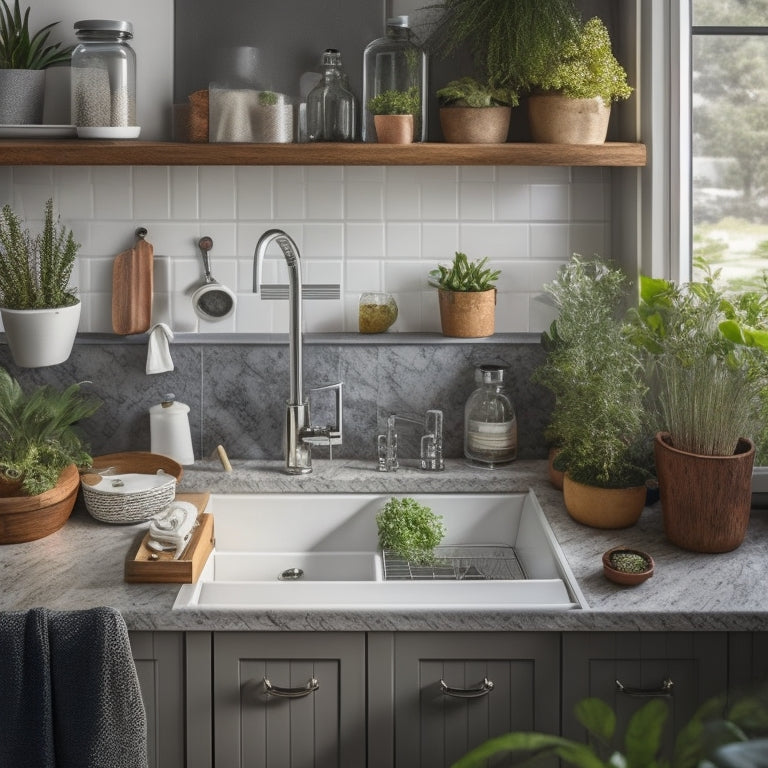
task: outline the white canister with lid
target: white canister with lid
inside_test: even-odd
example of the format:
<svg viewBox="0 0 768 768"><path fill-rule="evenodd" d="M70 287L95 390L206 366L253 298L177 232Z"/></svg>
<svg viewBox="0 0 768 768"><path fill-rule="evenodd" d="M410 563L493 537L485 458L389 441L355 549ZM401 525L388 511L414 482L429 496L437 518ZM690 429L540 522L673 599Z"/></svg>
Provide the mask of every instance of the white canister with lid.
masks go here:
<svg viewBox="0 0 768 768"><path fill-rule="evenodd" d="M175 394L167 394L161 403L153 406L149 410L150 416L151 452L169 457L183 465L193 464L195 459L193 449L188 414L190 409L186 404L175 401Z"/></svg>

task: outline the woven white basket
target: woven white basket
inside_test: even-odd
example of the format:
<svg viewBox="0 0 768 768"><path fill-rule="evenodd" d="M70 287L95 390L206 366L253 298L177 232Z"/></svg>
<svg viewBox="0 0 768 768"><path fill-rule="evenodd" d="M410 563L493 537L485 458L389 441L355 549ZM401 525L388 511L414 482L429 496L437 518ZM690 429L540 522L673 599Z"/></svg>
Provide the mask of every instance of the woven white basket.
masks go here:
<svg viewBox="0 0 768 768"><path fill-rule="evenodd" d="M118 493L100 490L85 483L81 483L86 509L97 520L110 523L135 523L147 520L167 507L175 498L177 481L175 477L169 476L167 482L153 488L129 493Z"/></svg>

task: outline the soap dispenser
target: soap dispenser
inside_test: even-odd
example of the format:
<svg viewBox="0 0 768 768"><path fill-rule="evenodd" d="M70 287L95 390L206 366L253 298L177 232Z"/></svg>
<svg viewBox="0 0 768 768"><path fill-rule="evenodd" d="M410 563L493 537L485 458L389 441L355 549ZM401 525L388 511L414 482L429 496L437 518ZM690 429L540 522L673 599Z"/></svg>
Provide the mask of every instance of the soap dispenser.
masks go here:
<svg viewBox="0 0 768 768"><path fill-rule="evenodd" d="M149 408L150 418L151 446L151 452L169 457L182 465L189 465L195 462L188 415L190 406L175 400L175 395L171 393L164 396L162 402Z"/></svg>
<svg viewBox="0 0 768 768"><path fill-rule="evenodd" d="M514 407L505 385L505 374L509 369L508 365L501 363L483 363L476 369L475 380L480 386L469 396L465 408L464 454L472 463L491 468L511 462L517 458L517 423Z"/></svg>

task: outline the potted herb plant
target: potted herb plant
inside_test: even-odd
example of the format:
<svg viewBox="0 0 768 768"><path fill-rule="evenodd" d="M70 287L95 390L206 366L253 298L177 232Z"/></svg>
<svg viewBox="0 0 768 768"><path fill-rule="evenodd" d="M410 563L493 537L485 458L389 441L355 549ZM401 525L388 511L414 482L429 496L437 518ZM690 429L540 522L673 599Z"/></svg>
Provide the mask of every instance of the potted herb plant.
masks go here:
<svg viewBox="0 0 768 768"><path fill-rule="evenodd" d="M428 37L427 47L438 56L447 57L466 47L473 56L478 76L492 87L525 90L530 87L532 75L564 42L572 37L577 30L578 13L572 0L458 0L444 0L427 8L438 12L438 17Z"/></svg>
<svg viewBox="0 0 768 768"><path fill-rule="evenodd" d="M407 91L397 90L385 90L368 100L367 109L374 117L374 125L378 143L406 144L413 141L417 118L420 119L421 105L420 93L418 87L412 86Z"/></svg>
<svg viewBox="0 0 768 768"><path fill-rule="evenodd" d="M4 206L0 215L0 314L13 359L20 367L39 367L61 363L69 357L78 328L81 304L69 282L79 246L74 240L72 232L54 222L53 202L50 198L45 205L43 228L40 234L32 234L8 205Z"/></svg>
<svg viewBox="0 0 768 768"><path fill-rule="evenodd" d="M643 277L633 328L634 340L647 354L652 387L658 409L659 429L655 436L654 449L665 534L672 543L689 550L710 553L730 551L741 545L747 529L751 506L751 482L755 448L752 436L760 429L759 413L768 391L768 301L754 294L727 296L716 285L717 273L706 273L703 280L680 285L663 279Z"/></svg>
<svg viewBox="0 0 768 768"><path fill-rule="evenodd" d="M43 117L43 102L45 83L45 69L54 64L70 62L72 47L62 47L60 43L47 44L52 29L58 22L49 24L32 34L29 29L29 6L22 16L19 0L15 0L12 10L5 0L0 0L0 124L41 124Z"/></svg>
<svg viewBox="0 0 768 768"><path fill-rule="evenodd" d="M519 102L517 94L514 90L485 84L471 77L465 77L452 81L436 92L440 108L440 122L444 138L447 142L464 143L502 143L506 141L509 128L512 107L517 106Z"/></svg>
<svg viewBox="0 0 768 768"><path fill-rule="evenodd" d="M623 528L634 524L641 514L646 498L645 482L651 465L646 413L646 386L641 357L627 332L628 325L624 319L627 278L620 269L596 259L587 262L575 254L546 288L548 297L558 310L558 317L541 339L548 357L535 373L534 379L552 391L556 398L546 436L559 448L553 465L564 471L563 487L565 508L577 522L600 528Z"/></svg>
<svg viewBox="0 0 768 768"><path fill-rule="evenodd" d="M487 258L470 262L466 254L457 251L451 266L440 265L429 273L428 283L438 289L442 333L447 336L469 338L485 337L493 334L495 327L496 282L500 274L500 270L494 270L486 266Z"/></svg>
<svg viewBox="0 0 768 768"><path fill-rule="evenodd" d="M46 385L26 394L5 369L0 369L0 543L15 543L40 538L54 532L66 522L74 505L79 485L79 468L90 464L91 459L76 427L79 421L93 414L101 403L95 398L85 394L76 383L60 391Z"/></svg>
<svg viewBox="0 0 768 768"><path fill-rule="evenodd" d="M633 89L628 85L626 72L613 54L609 32L600 18L595 17L578 26L578 34L560 43L555 57L542 58L539 69L530 76L535 89L528 99L529 120L533 141L546 143L601 144L606 138L612 102L629 98Z"/></svg>

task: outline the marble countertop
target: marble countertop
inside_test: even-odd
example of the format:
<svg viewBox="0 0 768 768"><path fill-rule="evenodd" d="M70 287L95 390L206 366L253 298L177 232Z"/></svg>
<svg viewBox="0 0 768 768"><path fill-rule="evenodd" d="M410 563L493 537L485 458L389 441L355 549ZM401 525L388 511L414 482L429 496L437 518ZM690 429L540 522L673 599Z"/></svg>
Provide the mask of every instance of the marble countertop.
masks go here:
<svg viewBox="0 0 768 768"><path fill-rule="evenodd" d="M535 492L590 607L567 611L453 611L449 609L385 611L237 611L172 610L179 584L126 584L123 579L124 562L145 532L146 524L119 526L98 522L78 503L69 521L59 532L38 541L0 547L0 610L22 610L36 606L68 610L108 604L120 610L131 630L391 631L622 630L675 631L768 630L768 511L753 511L746 541L734 552L709 556L686 552L665 542L658 505L645 509L637 526L618 531L591 529L573 521L563 507L561 494L549 485L544 461L523 461L492 471L470 467L461 460L448 461L445 472L430 473L406 466L395 473L379 473L372 462L318 461L311 476L289 476L281 472L280 462L233 461L233 472L225 473L218 462L200 462L186 468L179 491L192 492L209 490L216 493L273 492L431 493L438 492ZM620 544L649 551L656 561L655 576L637 587L620 587L606 580L602 573L601 553Z"/></svg>

